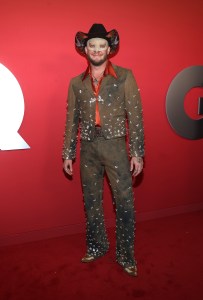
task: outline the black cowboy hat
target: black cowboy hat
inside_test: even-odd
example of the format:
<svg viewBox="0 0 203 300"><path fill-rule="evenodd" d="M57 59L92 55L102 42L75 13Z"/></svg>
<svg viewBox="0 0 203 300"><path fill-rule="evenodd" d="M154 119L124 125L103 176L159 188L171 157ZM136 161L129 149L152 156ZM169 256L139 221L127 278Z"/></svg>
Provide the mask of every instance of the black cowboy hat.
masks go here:
<svg viewBox="0 0 203 300"><path fill-rule="evenodd" d="M103 24L93 24L90 29L88 33L85 33L80 31L76 33L75 40L75 45L76 49L81 55L85 55L85 47L87 43L88 40L94 38L102 38L107 40L110 48L110 55L115 55L118 49L119 43L119 36L118 32L114 29L108 32L106 30Z"/></svg>

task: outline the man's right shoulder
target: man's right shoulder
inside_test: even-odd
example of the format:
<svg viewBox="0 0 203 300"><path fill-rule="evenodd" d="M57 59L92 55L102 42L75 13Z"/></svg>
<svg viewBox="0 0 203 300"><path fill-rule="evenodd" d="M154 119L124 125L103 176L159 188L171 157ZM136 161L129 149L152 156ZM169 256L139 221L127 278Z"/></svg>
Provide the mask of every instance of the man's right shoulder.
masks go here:
<svg viewBox="0 0 203 300"><path fill-rule="evenodd" d="M80 74L71 78L70 83L73 84L80 82L81 82L84 75L84 72Z"/></svg>

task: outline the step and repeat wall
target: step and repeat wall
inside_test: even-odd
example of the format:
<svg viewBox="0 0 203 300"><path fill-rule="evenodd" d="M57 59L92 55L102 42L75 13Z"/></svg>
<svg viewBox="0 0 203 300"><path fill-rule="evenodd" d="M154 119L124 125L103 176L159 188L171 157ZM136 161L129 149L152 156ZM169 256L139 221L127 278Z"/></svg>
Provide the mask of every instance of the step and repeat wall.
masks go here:
<svg viewBox="0 0 203 300"><path fill-rule="evenodd" d="M82 2L57 0L16 1L12 0L6 1L0 0L0 169L1 198L0 205L0 241L1 245L85 231L85 221L79 167L79 141L77 147L77 158L74 164L74 172L72 180L66 177L62 168L62 150L66 111L67 92L70 79L85 70L88 62L76 52L74 44L75 35L77 31L87 32L93 23L103 23L108 31L116 28L120 36L120 50L110 61L115 64L132 69L140 89L142 99L144 118L146 152L144 172L134 182L135 203L138 221L150 218L202 208L203 126L203 80L202 1L148 0L104 1L94 3L89 0ZM108 181L104 179L104 203L107 226L112 226L114 222L114 213Z"/></svg>

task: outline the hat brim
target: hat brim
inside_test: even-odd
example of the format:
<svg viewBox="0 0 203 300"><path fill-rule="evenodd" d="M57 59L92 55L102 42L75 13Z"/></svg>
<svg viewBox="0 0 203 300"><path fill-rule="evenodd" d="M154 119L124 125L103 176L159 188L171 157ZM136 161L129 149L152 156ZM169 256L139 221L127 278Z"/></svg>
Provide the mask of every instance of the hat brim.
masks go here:
<svg viewBox="0 0 203 300"><path fill-rule="evenodd" d="M76 33L75 40L75 47L77 51L80 55L86 55L85 53L85 49L87 41L92 38L102 38L107 40L109 44L110 48L110 52L109 55L113 56L118 52L119 46L119 35L117 31L117 30L113 29L105 34L98 33L100 34L94 33L90 34L86 33L80 31Z"/></svg>

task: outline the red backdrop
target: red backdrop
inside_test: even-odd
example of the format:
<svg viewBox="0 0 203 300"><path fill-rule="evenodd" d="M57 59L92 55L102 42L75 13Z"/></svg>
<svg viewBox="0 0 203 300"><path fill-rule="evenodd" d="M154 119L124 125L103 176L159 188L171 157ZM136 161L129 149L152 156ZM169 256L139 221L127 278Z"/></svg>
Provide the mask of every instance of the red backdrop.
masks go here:
<svg viewBox="0 0 203 300"><path fill-rule="evenodd" d="M20 83L25 98L25 116L19 132L31 148L30 150L0 151L0 179L1 185L0 218L0 243L5 244L74 232L84 230L84 215L79 172L79 155L74 167L73 180L68 180L63 174L61 157L65 117L67 91L70 78L83 71L86 66L86 60L77 54L74 48L75 33L79 30L87 32L93 23L102 22L108 30L116 28L120 35L121 44L119 53L112 59L113 63L132 69L140 87L144 111L146 146L145 170L142 178L138 178L135 190L135 200L138 219L145 219L202 207L202 161L203 139L194 141L183 139L174 132L168 123L165 111L166 93L171 82L178 72L191 65L203 65L202 18L203 4L202 0L188 1L164 0L149 0L103 1L96 4L89 0L79 2L60 0L37 0L33 1L21 0L0 1L0 62L14 74ZM107 222L110 226L114 221L113 211L109 189L105 180L104 202ZM187 101L187 109L196 111L197 99L193 92ZM203 97L203 90L199 89L198 95Z"/></svg>

